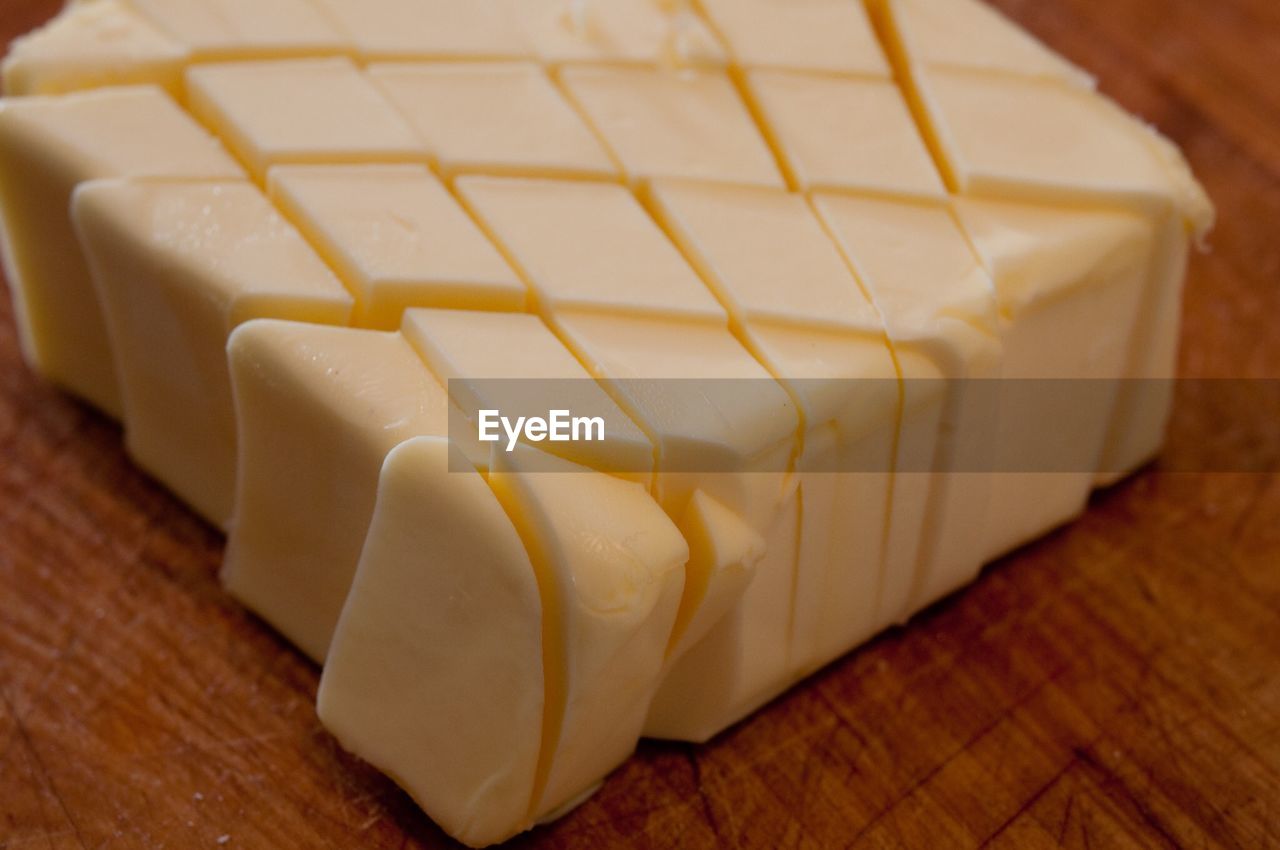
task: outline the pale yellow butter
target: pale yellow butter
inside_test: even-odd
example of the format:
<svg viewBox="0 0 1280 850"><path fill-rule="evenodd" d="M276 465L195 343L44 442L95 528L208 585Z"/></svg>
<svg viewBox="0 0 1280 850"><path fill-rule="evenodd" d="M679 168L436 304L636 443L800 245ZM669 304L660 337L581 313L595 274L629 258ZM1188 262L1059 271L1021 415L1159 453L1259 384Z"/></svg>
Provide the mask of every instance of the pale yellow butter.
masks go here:
<svg viewBox="0 0 1280 850"><path fill-rule="evenodd" d="M98 297L69 219L70 194L83 181L112 177L147 176L220 180L240 178L241 172L218 142L188 117L159 88L127 86L57 98L22 98L0 102L0 196L8 283L14 298L19 334L27 359L41 372L117 418L123 409L110 345Z"/></svg>
<svg viewBox="0 0 1280 850"><path fill-rule="evenodd" d="M645 735L704 741L838 655L973 579L983 564L1080 513L1090 492L1155 455L1171 408L1182 284L1190 241L1207 233L1214 211L1176 148L1093 90L1092 79L979 0L96 0L78 3L10 51L0 119L0 242L26 355L45 374L124 420L129 451L198 511L230 531L223 577L229 591L325 667L319 714L344 745L394 777L453 837L481 846L577 806ZM530 429L481 439L489 415L548 416L556 408L606 425L600 440L550 441Z"/></svg>
<svg viewBox="0 0 1280 850"><path fill-rule="evenodd" d="M133 458L212 522L224 528L232 516L236 462L235 423L225 349L228 336L237 325L252 318L288 318L324 324L347 324L353 301L339 281L259 191L247 182L185 182L131 180L91 182L76 191L72 212L102 301L120 380L127 445Z"/></svg>
<svg viewBox="0 0 1280 850"><path fill-rule="evenodd" d="M357 326L396 330L406 307L433 307L520 310L526 306L527 289L498 252L436 178L424 166L394 165L340 166L277 166L268 173L269 193L349 286L356 300L354 320Z"/></svg>

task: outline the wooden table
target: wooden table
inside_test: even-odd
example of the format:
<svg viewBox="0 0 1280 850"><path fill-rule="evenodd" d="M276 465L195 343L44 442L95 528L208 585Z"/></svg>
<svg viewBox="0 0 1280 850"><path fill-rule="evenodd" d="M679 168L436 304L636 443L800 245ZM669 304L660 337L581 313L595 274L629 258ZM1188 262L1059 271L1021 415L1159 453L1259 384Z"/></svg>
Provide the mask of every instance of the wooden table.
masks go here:
<svg viewBox="0 0 1280 850"><path fill-rule="evenodd" d="M1268 472L1187 472L1198 453L1229 438L1239 413L1192 399L1179 407L1166 462L1098 496L1084 520L989 569L979 584L827 669L708 746L649 743L590 802L556 825L523 836L516 845L547 847L1141 847L1280 847L1280 479ZM447 846L448 841L393 784L341 752L313 715L317 670L219 591L215 576L222 540L128 463L116 426L33 378L20 362L7 298L0 314L0 848L411 848ZM1181 143L1222 210L1211 253L1194 261L1181 362L1186 376L1261 378L1280 374L1280 2L1264 0L1004 0L999 4L1063 52L1100 75L1103 88ZM0 0L0 44L52 14L56 0ZM1255 465L1246 442L1220 469L1243 470ZM1280 419L1261 423L1276 441Z"/></svg>

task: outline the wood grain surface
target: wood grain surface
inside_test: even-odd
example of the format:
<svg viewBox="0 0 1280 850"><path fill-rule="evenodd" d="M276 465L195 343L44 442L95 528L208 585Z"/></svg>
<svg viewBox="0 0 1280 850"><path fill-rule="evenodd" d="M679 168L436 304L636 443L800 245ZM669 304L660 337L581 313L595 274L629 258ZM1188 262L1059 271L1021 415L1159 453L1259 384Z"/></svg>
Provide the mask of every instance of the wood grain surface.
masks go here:
<svg viewBox="0 0 1280 850"><path fill-rule="evenodd" d="M1228 442L1245 412L1191 396L1180 402L1166 461L1099 496L1082 521L990 568L978 584L825 670L706 747L649 743L592 800L561 822L517 839L520 847L1113 848L1280 848L1280 480L1268 472L1186 472L1197 452ZM21 362L6 297L0 314L0 848L435 848L450 843L390 782L341 752L313 714L318 671L224 595L215 581L222 540L129 464L116 426L31 376ZM1193 262L1181 365L1186 377L1280 378L1280 2L1268 0L1003 0L998 4L1055 47L1100 75L1103 88L1182 144L1222 213L1210 253ZM56 0L0 0L0 44L51 15ZM1223 469L1247 469L1263 446L1246 439ZM1278 419L1262 421L1264 440L1280 441Z"/></svg>

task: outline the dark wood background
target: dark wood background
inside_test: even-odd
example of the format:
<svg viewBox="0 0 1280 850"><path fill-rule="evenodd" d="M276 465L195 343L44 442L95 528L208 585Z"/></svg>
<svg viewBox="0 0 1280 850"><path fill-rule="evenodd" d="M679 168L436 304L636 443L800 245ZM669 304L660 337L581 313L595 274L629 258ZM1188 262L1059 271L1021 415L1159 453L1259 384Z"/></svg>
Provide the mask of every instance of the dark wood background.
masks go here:
<svg viewBox="0 0 1280 850"><path fill-rule="evenodd" d="M519 846L558 847L1123 848L1280 848L1280 479L1266 472L1188 472L1206 447L1221 449L1218 470L1253 469L1279 441L1280 419L1263 419L1264 442L1232 438L1244 413L1192 395L1180 405L1166 462L1098 496L1083 521L990 568L977 585L826 670L706 747L649 743L593 799L566 819L518 839ZM394 785L340 751L313 715L317 670L221 593L215 578L221 539L128 464L117 427L33 378L20 362L7 298L0 301L0 848L435 848L449 843ZM1280 2L1265 0L999 0L1002 8L1101 78L1103 88L1182 144L1221 210L1211 253L1195 260L1188 295L1181 370L1189 377L1280 378ZM50 16L57 0L0 0L0 45Z"/></svg>

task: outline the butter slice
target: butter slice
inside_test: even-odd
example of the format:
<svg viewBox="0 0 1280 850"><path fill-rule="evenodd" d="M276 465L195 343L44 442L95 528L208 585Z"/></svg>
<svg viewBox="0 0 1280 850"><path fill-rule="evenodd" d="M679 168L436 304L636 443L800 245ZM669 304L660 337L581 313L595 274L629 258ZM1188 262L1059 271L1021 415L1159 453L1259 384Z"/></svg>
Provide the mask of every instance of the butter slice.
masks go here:
<svg viewBox="0 0 1280 850"><path fill-rule="evenodd" d="M686 565L685 586L667 650L668 664L678 658L698 643L729 613L750 584L758 561L765 555L765 540L738 516L701 491L696 491L690 500L678 527L690 548L690 559Z"/></svg>
<svg viewBox="0 0 1280 850"><path fill-rule="evenodd" d="M894 81L831 77L782 71L758 71L747 74L748 86L780 150L794 184L801 189L861 190L874 193L945 200L946 188L919 133L903 95Z"/></svg>
<svg viewBox="0 0 1280 850"><path fill-rule="evenodd" d="M790 645L793 665L810 669L878 630L873 601L880 581L888 516L893 448L896 442L901 387L881 318L803 196L767 189L658 181L652 187L653 206L682 249L725 304L750 349L788 391L805 418L804 454L800 461L801 528Z"/></svg>
<svg viewBox="0 0 1280 850"><path fill-rule="evenodd" d="M1047 81L958 70L930 69L921 80L924 102L958 189L965 194L1029 200L1077 202L1104 199L1127 203L1159 213L1176 198L1166 164L1156 155L1149 132L1093 91Z"/></svg>
<svg viewBox="0 0 1280 850"><path fill-rule="evenodd" d="M575 309L629 314L695 318L723 322L725 312L629 191L617 184L468 177L456 183L461 196L532 287L539 306L552 311Z"/></svg>
<svg viewBox="0 0 1280 850"><path fill-rule="evenodd" d="M360 326L389 330L398 328L405 308L417 306L509 310L522 310L526 303L527 289L490 242L425 166L424 165L278 166L269 171L269 193L352 290L356 300L355 323Z"/></svg>
<svg viewBox="0 0 1280 850"><path fill-rule="evenodd" d="M1051 50L983 0L871 0L874 8L881 11L891 24L894 36L911 61L922 64L1051 79L1087 88L1094 86L1092 77Z"/></svg>
<svg viewBox="0 0 1280 850"><path fill-rule="evenodd" d="M323 723L343 745L395 779L446 832L471 846L488 846L532 826L531 803L543 742L544 691L543 640L545 616L536 573L520 536L482 476L465 470L466 458L445 439L424 437L404 443L389 455L382 472L370 534L320 682L317 710Z"/></svg>
<svg viewBox="0 0 1280 850"><path fill-rule="evenodd" d="M404 333L473 424L478 410L495 410L512 420L517 416L547 416L551 408L564 409L576 417L599 417L604 423L603 441L540 442L537 448L579 464L641 483L648 489L652 483L654 448L646 436L616 404L537 316L448 310L412 310L405 315ZM503 434L498 448L505 449L507 437ZM503 346L492 345L497 338L505 341Z"/></svg>
<svg viewBox="0 0 1280 850"><path fill-rule="evenodd" d="M512 453L495 452L488 480L523 538L538 578L544 613L543 649L547 681L541 756L532 807L535 817L545 816L576 800L633 752L658 681L680 601L689 549L679 532L642 486L589 470L523 446Z"/></svg>
<svg viewBox="0 0 1280 850"><path fill-rule="evenodd" d="M517 58L528 55L528 46L494 0L314 0L319 9L328 14L353 45L358 56L365 61Z"/></svg>
<svg viewBox="0 0 1280 850"><path fill-rule="evenodd" d="M879 309L896 352L906 388L891 534L881 601L883 616L903 618L974 578L986 560L985 522L989 495L993 436L998 423L998 398L987 379L999 377L1002 358L994 285L947 208L824 194L815 203ZM933 407L940 392L942 408L933 446L927 440L937 414ZM915 519L905 519L926 506L924 529L914 534Z"/></svg>
<svg viewBox="0 0 1280 850"><path fill-rule="evenodd" d="M332 54L346 49L345 41L322 12L306 0L126 0L131 6L189 49L200 60L270 56Z"/></svg>
<svg viewBox="0 0 1280 850"><path fill-rule="evenodd" d="M743 597L703 640L675 662L655 697L655 705L681 704L685 710L646 721L646 735L697 739L724 727L790 683L787 661L799 517L795 491L786 472L798 435L798 413L786 392L723 325L563 311L553 317L556 330L592 373L655 443L658 453L657 496L669 516L682 517L696 491L712 497L754 529L765 539L765 552ZM723 684L706 688L708 680ZM718 637L731 631L732 639Z"/></svg>
<svg viewBox="0 0 1280 850"><path fill-rule="evenodd" d="M96 181L77 189L71 210L101 297L121 381L127 449L140 465L157 477L212 523L225 529L233 511L236 456L235 422L225 350L228 335L238 324L253 318L287 318L326 324L346 324L352 311L352 298L291 225L284 221L255 187L246 182Z"/></svg>
<svg viewBox="0 0 1280 850"><path fill-rule="evenodd" d="M748 68L782 68L838 74L856 74L889 78L891 70L862 3L835 0L702 0L701 4L724 39L736 64Z"/></svg>
<svg viewBox="0 0 1280 850"><path fill-rule="evenodd" d="M0 199L7 270L24 354L38 371L117 418L123 411L112 352L97 295L68 214L72 190L83 181L108 177L153 176L199 179L236 179L242 172L213 138L185 115L161 90L150 87L126 87L51 98L34 97L0 103Z"/></svg>
<svg viewBox="0 0 1280 850"><path fill-rule="evenodd" d="M97 0L91 3L76 3L68 6L48 23L13 42L2 66L4 90L7 96L49 95L104 87L155 84L176 98L182 94L182 69L189 52L119 0Z"/></svg>
<svg viewBox="0 0 1280 850"><path fill-rule="evenodd" d="M570 96L576 101L621 166L628 180L636 184L655 177L679 177L782 187L784 183L773 156L726 73L709 70L672 71L663 69L571 67L561 70L560 78Z"/></svg>
<svg viewBox="0 0 1280 850"><path fill-rule="evenodd" d="M377 64L368 69L369 76L404 115L424 142L442 172L450 174L471 172L555 177L616 178L617 171L604 148L542 69L531 63L468 63Z"/></svg>
<svg viewBox="0 0 1280 850"><path fill-rule="evenodd" d="M299 59L198 65L188 68L186 81L192 109L201 120L213 127L258 179L263 179L269 166L286 163L425 162L426 151L405 122L365 76L347 59Z"/></svg>
<svg viewBox="0 0 1280 850"><path fill-rule="evenodd" d="M229 533L221 579L229 591L317 661L324 659L370 526L379 472L388 452L402 441L419 436L452 437L465 458L488 465L488 447L466 439L471 433L437 381L401 334L269 320L254 320L234 331L227 347L238 426L237 514Z"/></svg>
<svg viewBox="0 0 1280 850"><path fill-rule="evenodd" d="M723 64L725 54L715 37L697 15L666 0L499 0L532 46L537 57L546 63L625 63L673 65Z"/></svg>

